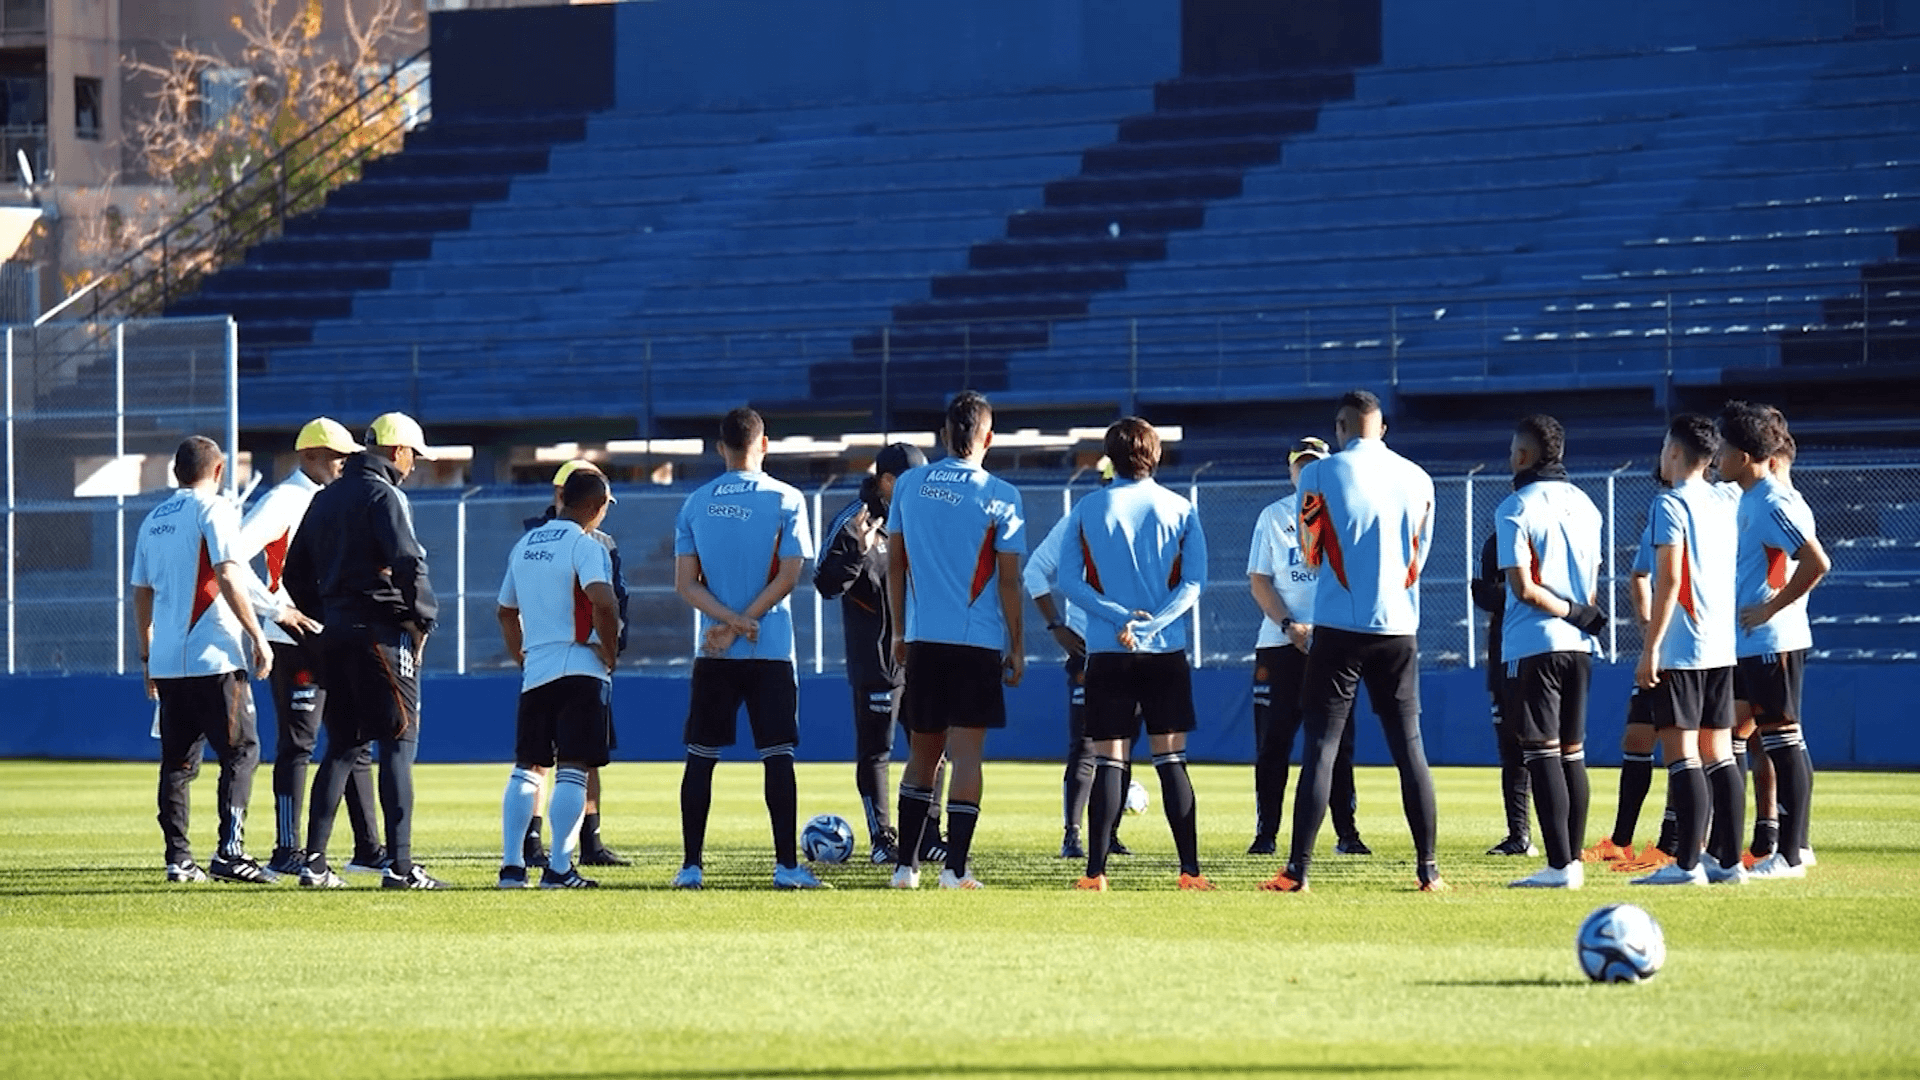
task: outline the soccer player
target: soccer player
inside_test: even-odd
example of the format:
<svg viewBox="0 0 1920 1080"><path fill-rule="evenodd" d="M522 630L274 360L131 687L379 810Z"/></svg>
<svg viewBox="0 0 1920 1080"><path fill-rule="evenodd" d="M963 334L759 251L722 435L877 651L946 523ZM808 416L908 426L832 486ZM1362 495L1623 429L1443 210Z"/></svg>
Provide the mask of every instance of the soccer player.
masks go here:
<svg viewBox="0 0 1920 1080"><path fill-rule="evenodd" d="M595 866L629 866L631 862L606 846L600 834L600 767L587 769L587 803L580 836L579 864ZM617 542L607 532L594 528L588 534L608 550L612 579L619 617L617 651L624 652L627 642L628 590L623 579L621 556ZM552 501L541 514L523 521L523 530L531 531L553 521L563 513L562 494L564 484L574 472L582 470L599 473L599 468L587 460L574 460L561 465L553 477L554 492ZM548 864L541 840L542 818L537 811L531 818L523 844L523 865L543 867ZM617 747L617 737L609 720L610 747ZM540 768L534 771L545 781L546 769Z"/></svg>
<svg viewBox="0 0 1920 1080"><path fill-rule="evenodd" d="M795 651L790 595L814 546L801 493L761 471L768 444L763 420L755 410L743 407L729 411L720 425L720 450L728 471L692 492L675 520L675 591L700 614L701 654L693 663L689 711L684 732L687 754L680 794L685 860L671 883L677 888L703 888L702 864L714 769L723 748L735 742L738 714L743 704L765 774L764 791L775 850L774 887L787 890L826 887L797 857L797 790L793 757L798 741Z"/></svg>
<svg viewBox="0 0 1920 1080"><path fill-rule="evenodd" d="M1676 861L1634 881L1646 885L1701 885L1710 882L1743 883L1747 874L1738 861L1745 792L1732 757L1731 730L1734 724L1732 674L1735 658L1735 553L1737 549L1736 501L1704 478L1718 450L1719 438L1711 419L1687 413L1670 422L1661 453L1662 474L1672 486L1653 500L1650 523L1655 558L1650 617L1636 671L1636 685L1647 695L1669 774L1669 801L1676 815ZM1731 836L1731 843L1702 857L1702 845L1711 796L1717 836Z"/></svg>
<svg viewBox="0 0 1920 1080"><path fill-rule="evenodd" d="M1264 615L1256 642L1252 699L1256 751L1255 778L1257 813L1256 835L1248 849L1250 855L1274 855L1281 822L1292 747L1301 724L1299 693L1313 631L1314 575L1304 564L1298 539L1299 476L1307 464L1330 456L1326 441L1309 436L1296 442L1287 456L1295 491L1262 509L1251 537L1247 570L1251 593ZM1354 729L1349 725L1342 737L1335 761L1330 798L1337 838L1336 854L1371 855L1357 829L1353 758Z"/></svg>
<svg viewBox="0 0 1920 1080"><path fill-rule="evenodd" d="M419 423L401 412L376 416L362 440L368 448L345 459L340 478L315 494L289 550L283 581L300 611L318 613L325 626L318 640L322 682L330 698L323 718L328 744L311 789L305 865L298 876L303 888L339 888L345 883L329 866L325 852L349 775L373 742L380 745L379 791L390 863L380 880L383 888L429 890L444 887L412 860L413 769L420 733L419 661L438 614L424 551L414 533L409 501L399 487L420 460L433 460Z"/></svg>
<svg viewBox="0 0 1920 1080"><path fill-rule="evenodd" d="M140 525L131 571L136 640L149 696L158 700L161 741L158 804L169 882L192 883L214 879L253 884L269 884L276 878L247 855L244 845L245 814L259 753L256 719L248 677L267 678L272 668L272 652L248 602L245 566L238 554L238 512L218 490L225 469L221 450L211 439L193 435L177 447L172 470L181 488L151 511ZM194 861L188 836L189 786L198 773L204 745L211 744L220 762L218 789L219 838L215 856L205 871Z"/></svg>
<svg viewBox="0 0 1920 1080"><path fill-rule="evenodd" d="M1583 837L1590 799L1583 747L1591 661L1608 617L1595 604L1602 551L1603 520L1589 497L1566 478L1563 426L1551 416L1536 413L1519 420L1509 446L1514 490L1495 510L1499 563L1511 592L1502 621L1502 656L1505 666L1506 709L1522 746L1549 865L1512 885L1520 887L1580 889L1585 880L1577 846Z"/></svg>
<svg viewBox="0 0 1920 1080"><path fill-rule="evenodd" d="M858 497L835 516L812 580L822 598L841 600L846 670L852 693L856 752L855 780L870 836L870 860L874 865L897 864L898 835L891 823L890 764L905 674L893 658L891 612L887 590L888 539L887 520L898 476L927 462L924 454L912 444L901 442L887 445L877 454L873 472L863 479ZM939 846L939 776L935 776L935 798L929 803L929 830L923 833L921 857L930 857L930 845Z"/></svg>
<svg viewBox="0 0 1920 1080"><path fill-rule="evenodd" d="M555 844L539 883L541 888L593 888L599 883L580 874L574 862L589 799L588 770L607 764L611 742L611 675L617 663L621 619L609 547L596 537L613 499L605 479L597 470L577 469L562 483L560 516L526 533L512 549L499 595L497 615L507 650L524 672L516 722L516 764L503 797L503 862L497 882L502 889L528 885L524 840L540 794L542 772L557 765L551 809Z"/></svg>
<svg viewBox="0 0 1920 1080"><path fill-rule="evenodd" d="M295 607L282 582L288 548L315 493L339 477L345 457L363 449L337 421L321 416L304 425L295 440L300 467L256 502L241 520L237 555L244 564L263 555L268 577L249 581L256 613L271 644L274 660L270 683L276 714L276 750L272 779L276 811L276 844L267 867L279 874L297 875L306 862L300 846L308 768L320 730L327 694L319 682L315 638L323 627ZM370 753L356 760L346 786L347 811L356 846L348 872L383 873L388 861L379 841Z"/></svg>
<svg viewBox="0 0 1920 1080"><path fill-rule="evenodd" d="M992 441L992 410L979 393L965 390L949 402L942 432L949 457L907 472L896 483L888 576L896 661L906 665L903 711L909 731L910 758L900 784L901 860L892 879L893 888L919 888L919 832L925 825L935 771L943 753L949 758L948 845L940 888L982 889L968 862L982 793L982 755L986 731L1006 726L1003 684L1016 687L1025 671L1019 561L1025 546L1023 503L1018 489L986 472L982 464Z"/></svg>
<svg viewBox="0 0 1920 1080"><path fill-rule="evenodd" d="M1738 402L1729 403L1718 424L1723 441L1717 466L1721 479L1739 485L1737 580L1738 628L1734 682L1735 707L1757 723L1766 756L1773 766L1782 831L1776 851L1752 865L1752 876L1763 881L1804 877L1803 853L1808 846L1803 830L1809 808L1811 777L1800 731L1802 672L1811 641L1805 598L1830 568L1830 561L1815 534L1814 519L1803 498L1776 477L1774 461L1785 444L1786 421L1777 412Z"/></svg>
<svg viewBox="0 0 1920 1080"><path fill-rule="evenodd" d="M1029 553L1021 582L1045 622L1049 633L1066 653L1065 668L1068 692L1068 741L1063 783L1063 836L1059 858L1086 859L1080 826L1088 805L1095 773L1095 754L1092 741L1086 737L1085 643L1086 613L1063 597L1056 606L1054 596L1069 515L1063 515L1043 539ZM1123 814L1116 817L1109 831L1108 855L1133 854L1118 837ZM1113 469L1111 460L1103 458L1100 467L1103 485L1112 481ZM1132 777L1130 760L1123 768L1122 790L1130 788Z"/></svg>
<svg viewBox="0 0 1920 1080"><path fill-rule="evenodd" d="M1300 479L1303 561L1317 572L1314 605L1316 623L1302 687L1302 707L1309 746L1296 790L1291 850L1286 867L1260 886L1265 891L1295 892L1306 890L1314 845L1328 806L1334 757L1349 720L1357 687L1364 680L1401 779L1403 805L1415 848L1420 891L1445 891L1435 855L1436 818L1434 788L1419 729L1418 651L1419 601L1418 578L1432 547L1433 483L1424 470L1385 446L1386 424L1375 394L1355 389L1342 397L1334 424L1340 452L1304 467Z"/></svg>
<svg viewBox="0 0 1920 1080"><path fill-rule="evenodd" d="M1184 619L1203 589L1208 561L1204 532L1191 502L1159 485L1152 477L1162 457L1160 436L1146 420L1130 415L1108 427L1104 448L1116 471L1114 483L1083 498L1069 515L1059 580L1066 597L1087 614L1086 734L1094 746L1096 769L1088 813L1096 826L1118 818L1126 792L1121 768L1143 723L1160 781L1165 812L1178 852L1180 890L1213 891L1199 864L1195 798L1187 767L1186 738L1196 725ZM1091 829L1086 873L1077 888L1107 891L1108 830Z"/></svg>
<svg viewBox="0 0 1920 1080"><path fill-rule="evenodd" d="M1510 594L1504 573L1498 567L1498 531L1489 534L1481 547L1479 575L1468 584L1474 606L1490 613L1486 645L1486 674L1491 716L1501 768L1500 779L1507 828L1506 835L1487 850L1488 855L1530 857L1539 854L1531 839L1530 811L1532 790L1515 724L1505 711L1505 680L1501 634L1504 615Z"/></svg>
<svg viewBox="0 0 1920 1080"><path fill-rule="evenodd" d="M1631 693L1622 741L1622 762L1615 824L1612 832L1583 853L1583 860L1610 864L1613 871L1644 873L1669 864L1677 847L1677 823L1671 804L1665 808L1658 840L1645 846L1636 856L1631 847L1639 816L1651 787L1657 738L1650 695L1636 687ZM1641 533L1629 574L1629 597L1634 616L1644 638L1651 615L1651 580L1654 558L1650 517ZM1656 464L1655 481L1667 487Z"/></svg>

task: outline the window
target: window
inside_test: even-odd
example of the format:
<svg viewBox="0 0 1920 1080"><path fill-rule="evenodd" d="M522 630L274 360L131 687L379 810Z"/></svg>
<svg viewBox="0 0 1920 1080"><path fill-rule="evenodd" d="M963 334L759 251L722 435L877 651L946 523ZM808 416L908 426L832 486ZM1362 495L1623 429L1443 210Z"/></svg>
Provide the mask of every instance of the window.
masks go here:
<svg viewBox="0 0 1920 1080"><path fill-rule="evenodd" d="M76 137L81 139L100 140L104 104L101 78L75 77L74 82L75 106L74 121Z"/></svg>

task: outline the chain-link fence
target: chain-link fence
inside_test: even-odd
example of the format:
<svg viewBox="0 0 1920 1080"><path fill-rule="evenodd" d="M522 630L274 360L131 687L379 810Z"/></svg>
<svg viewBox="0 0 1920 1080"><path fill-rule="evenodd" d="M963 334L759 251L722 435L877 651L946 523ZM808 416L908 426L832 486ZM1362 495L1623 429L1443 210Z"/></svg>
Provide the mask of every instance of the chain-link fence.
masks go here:
<svg viewBox="0 0 1920 1080"><path fill-rule="evenodd" d="M145 513L173 487L169 472L174 449L190 433L214 436L231 455L238 437L235 332L231 319L136 320L114 324L73 322L4 329L5 599L4 647L7 673L123 672L139 666L130 638L128 575L136 531Z"/></svg>
<svg viewBox="0 0 1920 1080"><path fill-rule="evenodd" d="M1817 650L1842 660L1920 660L1920 463L1878 466L1800 466L1792 480L1809 501L1835 568L1811 599ZM427 667L441 672L499 670L508 666L495 621L495 597L507 552L523 530L522 520L543 510L544 489L477 491L457 500L423 493L415 499L415 518L443 604L443 630L427 648ZM1499 502L1512 490L1508 476L1438 476L1433 552L1422 580L1421 656L1429 667L1483 664L1487 616L1472 609L1467 587ZM1169 474L1160 481L1196 500L1209 540L1208 584L1192 617L1197 661L1207 667L1249 662L1260 618L1244 578L1249 540L1260 509L1292 490L1286 481L1220 480ZM693 616L672 589L672 525L685 491L622 489L606 527L619 538L631 593L630 647L622 662L634 668L684 666L694 653ZM1609 658L1631 663L1641 644L1627 589L1628 572L1656 485L1645 462L1610 473L1581 473L1572 478L1593 500L1606 519L1603 603L1612 618L1604 640ZM802 671L833 672L844 663L838 602L823 602L804 579L793 598L797 653ZM1092 484L1084 479L1071 485L1022 485L1031 547ZM855 493L851 483L808 493L813 529L822 531ZM1041 661L1059 654L1038 618L1030 612L1026 644L1029 655Z"/></svg>

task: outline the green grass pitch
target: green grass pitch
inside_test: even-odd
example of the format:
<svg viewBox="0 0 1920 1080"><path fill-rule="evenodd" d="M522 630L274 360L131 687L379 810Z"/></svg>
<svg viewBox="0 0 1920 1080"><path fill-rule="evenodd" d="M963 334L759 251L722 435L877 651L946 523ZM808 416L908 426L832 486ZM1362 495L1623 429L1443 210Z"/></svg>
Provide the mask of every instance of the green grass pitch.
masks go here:
<svg viewBox="0 0 1920 1080"><path fill-rule="evenodd" d="M340 892L162 883L151 766L0 762L0 1077L807 1077L1443 1074L1860 1076L1920 1073L1920 775L1832 773L1819 778L1814 836L1822 862L1807 881L1694 890L1641 890L1600 869L1581 893L1512 892L1500 886L1538 864L1478 855L1501 831L1493 769L1439 769L1442 866L1455 892L1418 894L1391 770L1361 771L1362 824L1373 858L1322 857L1310 895L1255 892L1275 861L1248 858L1250 768L1196 767L1204 859L1220 893L1180 894L1158 805L1124 829L1139 855L1117 861L1109 895L1071 892L1079 867L1057 860L1059 767L991 763L976 858L987 892L898 894L866 863L827 868L833 893L775 894L756 765L725 763L718 774L706 893L678 894L663 887L678 863L677 766L620 764L607 771L606 836L638 865L602 873L598 892L493 891L504 767L423 767L416 834L421 861L461 890L426 896L355 885ZM1648 906L1667 929L1668 969L1643 986L1591 986L1576 969L1571 939L1585 912L1616 899ZM802 766L800 812L857 816L848 766ZM213 829L211 768L195 786L195 833L203 863ZM1616 772L1596 769L1592 839L1611 819ZM253 798L255 850L271 847L271 811L264 767Z"/></svg>

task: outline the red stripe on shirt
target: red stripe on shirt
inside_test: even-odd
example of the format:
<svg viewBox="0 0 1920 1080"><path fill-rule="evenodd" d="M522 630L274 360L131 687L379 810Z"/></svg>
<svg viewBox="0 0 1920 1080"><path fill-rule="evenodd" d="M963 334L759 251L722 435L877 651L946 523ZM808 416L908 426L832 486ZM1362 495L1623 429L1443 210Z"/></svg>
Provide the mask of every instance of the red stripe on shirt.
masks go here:
<svg viewBox="0 0 1920 1080"><path fill-rule="evenodd" d="M1091 588L1104 595L1104 590L1098 570L1083 531L1078 538L1085 567L1085 579Z"/></svg>
<svg viewBox="0 0 1920 1080"><path fill-rule="evenodd" d="M1691 578L1690 560L1688 548L1683 544L1680 548L1678 603L1692 621L1697 625L1698 617Z"/></svg>
<svg viewBox="0 0 1920 1080"><path fill-rule="evenodd" d="M1308 565L1318 567L1324 563L1334 574L1337 582L1343 588L1348 588L1343 556L1338 536L1329 519L1325 495L1316 492L1306 494L1303 498L1301 516L1304 529L1303 544L1303 556Z"/></svg>
<svg viewBox="0 0 1920 1080"><path fill-rule="evenodd" d="M1766 564L1766 583L1770 588L1779 589L1786 585L1788 578L1787 564L1788 560L1788 553L1779 549L1763 545Z"/></svg>
<svg viewBox="0 0 1920 1080"><path fill-rule="evenodd" d="M588 643L594 629L593 608L591 601L575 576L574 583L574 643L583 645Z"/></svg>
<svg viewBox="0 0 1920 1080"><path fill-rule="evenodd" d="M200 541L194 597L188 626L190 630L211 607L218 595L218 586L204 538Z"/></svg>
<svg viewBox="0 0 1920 1080"><path fill-rule="evenodd" d="M268 588L270 592L277 592L280 588L292 530L288 529L279 536L265 545L263 552L269 573Z"/></svg>
<svg viewBox="0 0 1920 1080"><path fill-rule="evenodd" d="M977 600L991 580L995 571L994 527L990 525L985 532L982 545L977 556L976 565L969 593L969 604Z"/></svg>

